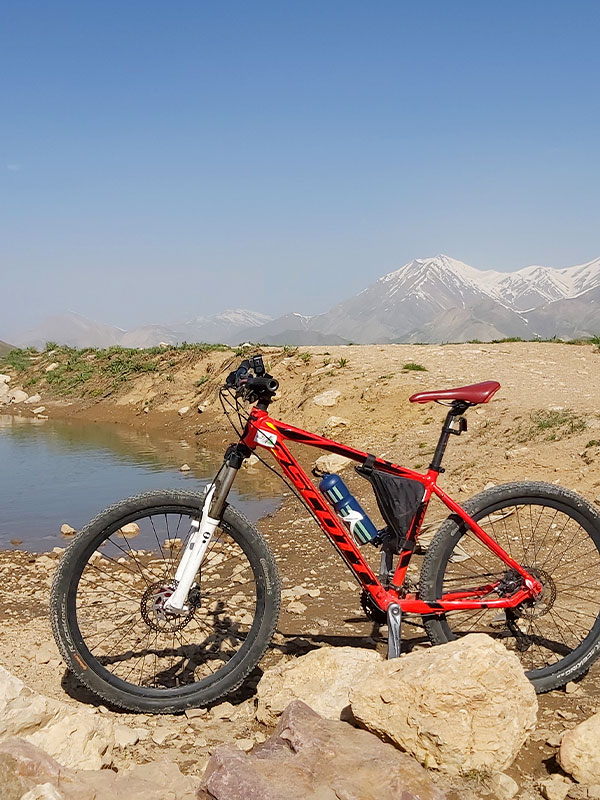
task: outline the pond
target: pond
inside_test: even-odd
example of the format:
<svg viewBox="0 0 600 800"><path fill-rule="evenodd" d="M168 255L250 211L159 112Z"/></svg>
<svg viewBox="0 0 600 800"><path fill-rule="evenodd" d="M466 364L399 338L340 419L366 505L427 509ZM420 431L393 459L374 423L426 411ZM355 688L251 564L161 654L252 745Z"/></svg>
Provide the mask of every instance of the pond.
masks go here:
<svg viewBox="0 0 600 800"><path fill-rule="evenodd" d="M200 491L213 476L222 462L223 448L211 450L202 447L195 441L171 438L160 432L144 432L127 426L54 420L41 420L0 414L0 549L24 549L32 551L46 551L71 541L60 533L61 524L66 523L78 530L97 513L112 503L137 493L154 489L179 489ZM229 500L254 521L276 509L282 488L260 464L258 468L241 469ZM181 472L179 468L185 462L192 468L189 472Z"/></svg>

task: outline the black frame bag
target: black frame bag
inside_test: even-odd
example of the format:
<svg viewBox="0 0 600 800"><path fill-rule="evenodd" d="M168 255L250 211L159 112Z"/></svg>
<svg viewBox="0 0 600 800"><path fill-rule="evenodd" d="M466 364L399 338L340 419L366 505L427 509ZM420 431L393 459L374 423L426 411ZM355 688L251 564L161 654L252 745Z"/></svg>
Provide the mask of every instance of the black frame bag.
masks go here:
<svg viewBox="0 0 600 800"><path fill-rule="evenodd" d="M366 461L365 465L356 468L357 473L367 479L372 485L380 513L386 524L388 536L394 540L395 551L399 552L423 499L425 488L421 482L378 471L370 467Z"/></svg>

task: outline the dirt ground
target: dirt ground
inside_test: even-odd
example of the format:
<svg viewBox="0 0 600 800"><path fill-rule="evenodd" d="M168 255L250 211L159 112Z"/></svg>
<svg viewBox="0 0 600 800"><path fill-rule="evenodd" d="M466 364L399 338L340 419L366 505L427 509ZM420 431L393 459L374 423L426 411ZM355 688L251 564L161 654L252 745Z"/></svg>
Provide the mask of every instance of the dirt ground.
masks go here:
<svg viewBox="0 0 600 800"><path fill-rule="evenodd" d="M410 467L427 469L445 412L437 405L412 406L407 399L415 391L464 385L485 380L498 380L503 387L488 405L468 411L469 432L451 440L440 485L461 502L488 484L529 478L557 482L600 504L600 413L600 352L590 345L507 343L492 345L310 347L295 354L267 347L264 352L272 373L281 381L280 397L272 407L272 416L319 433L325 431L332 415L346 419L333 438ZM300 587L301 613L282 607L278 633L260 667L324 644L346 644L385 650L385 634L365 618L352 577L306 511L282 486L284 501L281 509L258 523L276 556L284 588ZM54 398L39 388L48 415L169 429L195 435L202 446L224 444L234 438L225 426L216 395L217 376L240 359L218 352L186 364L167 381L162 374L145 375L124 387L118 398ZM0 663L36 690L71 703L97 703L65 671L54 645L48 622L48 590L58 554L36 556L18 551L0 554L0 574L4 588L0 605ZM237 739L247 748L270 733L246 711L259 670L234 702L241 703L238 715L225 720L205 717L128 715L102 708L101 713L112 714L146 732L138 744L117 753L116 768L168 754L188 773L200 774L211 751L225 739ZM559 769L555 760L559 734L599 710L600 664L567 692L558 690L540 696L539 726L509 772L521 787L518 797L537 798L536 781ZM428 646L418 618L405 624L406 648ZM340 393L334 406L320 407L312 399L330 388ZM306 467L319 452L297 452ZM431 519L443 519L442 510L431 508ZM482 797L476 784L461 789ZM349 475L349 483L358 490L360 479ZM584 797L575 784L569 797ZM404 367L410 363L422 366L422 371ZM187 405L190 410L181 416L177 411ZM13 413L32 413L15 407Z"/></svg>

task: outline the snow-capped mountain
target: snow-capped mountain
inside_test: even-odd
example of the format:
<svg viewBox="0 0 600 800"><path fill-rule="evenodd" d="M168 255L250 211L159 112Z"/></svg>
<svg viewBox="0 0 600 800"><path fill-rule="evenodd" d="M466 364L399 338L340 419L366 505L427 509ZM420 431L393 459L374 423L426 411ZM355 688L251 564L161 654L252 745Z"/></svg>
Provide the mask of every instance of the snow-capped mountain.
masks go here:
<svg viewBox="0 0 600 800"><path fill-rule="evenodd" d="M328 312L303 320L303 336L295 338L290 327L282 324L285 316L254 332L261 342L281 344L281 334L276 340L271 338L272 328L285 333L289 344L308 344L307 331L314 337L314 344L332 340L334 336L358 343L412 341L463 341L474 338L487 339L515 336L525 338L586 335L595 334L589 327L596 315L582 314L580 306L574 311L576 298L585 297L600 284L600 258L582 265L560 269L532 266L510 273L494 270L479 270L444 254L430 258L416 259L385 275L357 295L338 304Z"/></svg>
<svg viewBox="0 0 600 800"><path fill-rule="evenodd" d="M295 312L273 319L258 312L234 309L180 323L147 325L126 332L114 327L92 322L72 312L50 318L20 337L12 337L18 344L43 346L48 339L81 347L120 344L131 347L147 347L163 342L199 341L235 345L245 341L282 345L321 345L351 342L363 343L468 341L475 338L485 340L513 336L527 339L556 337L567 338L596 335L600 332L600 258L580 265L558 269L541 266L529 266L511 273L494 270L480 270L445 255L414 260L380 278L357 295L341 302L325 313L310 317Z"/></svg>
<svg viewBox="0 0 600 800"><path fill-rule="evenodd" d="M499 277L490 288L490 296L498 299L517 310L523 311L556 300L573 298L600 285L600 258L584 264L562 269L554 269L541 266L530 266L513 273L499 273Z"/></svg>

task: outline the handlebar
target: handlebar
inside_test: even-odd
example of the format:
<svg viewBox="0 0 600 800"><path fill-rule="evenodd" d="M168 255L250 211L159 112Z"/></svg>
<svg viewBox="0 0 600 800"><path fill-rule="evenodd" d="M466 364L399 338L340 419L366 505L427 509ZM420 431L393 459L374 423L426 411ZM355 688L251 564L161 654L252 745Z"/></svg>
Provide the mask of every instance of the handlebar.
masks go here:
<svg viewBox="0 0 600 800"><path fill-rule="evenodd" d="M229 374L226 380L225 387L230 388L250 402L269 403L279 387L279 382L265 371L262 356L258 355L243 361L237 369Z"/></svg>

